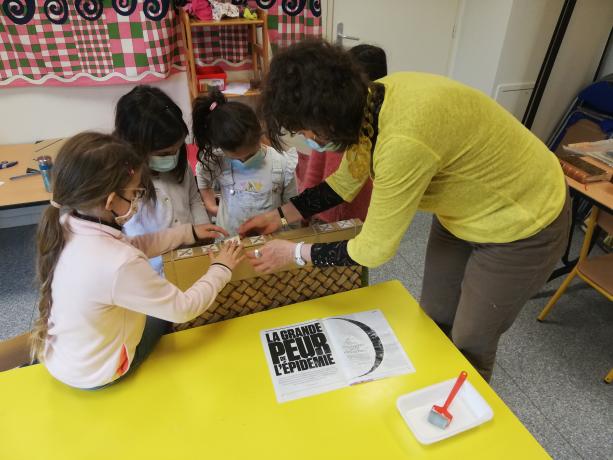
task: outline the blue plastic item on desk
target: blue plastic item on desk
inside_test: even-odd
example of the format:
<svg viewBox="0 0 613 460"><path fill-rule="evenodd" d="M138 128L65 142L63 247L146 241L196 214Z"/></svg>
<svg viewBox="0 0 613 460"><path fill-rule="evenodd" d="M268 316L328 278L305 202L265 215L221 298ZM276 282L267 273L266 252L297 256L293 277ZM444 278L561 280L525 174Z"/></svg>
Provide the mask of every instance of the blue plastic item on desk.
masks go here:
<svg viewBox="0 0 613 460"><path fill-rule="evenodd" d="M53 190L52 185L51 170L53 166L51 157L47 156L41 156L35 159L38 162L39 168L43 181L45 189L48 193L52 193Z"/></svg>

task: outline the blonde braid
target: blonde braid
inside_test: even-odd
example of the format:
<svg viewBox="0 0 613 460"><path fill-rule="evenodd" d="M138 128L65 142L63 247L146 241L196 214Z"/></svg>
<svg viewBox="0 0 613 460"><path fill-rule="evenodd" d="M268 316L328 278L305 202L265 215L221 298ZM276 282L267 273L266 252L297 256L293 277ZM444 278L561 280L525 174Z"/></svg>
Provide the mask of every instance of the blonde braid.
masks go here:
<svg viewBox="0 0 613 460"><path fill-rule="evenodd" d="M373 120L374 122L373 114L375 110L375 104L373 98L372 92L369 88L362 124L360 128L360 136L357 144L350 146L345 153L349 162L348 165L349 170L353 177L357 179L363 178L365 174L369 173L371 160L372 140L374 135Z"/></svg>

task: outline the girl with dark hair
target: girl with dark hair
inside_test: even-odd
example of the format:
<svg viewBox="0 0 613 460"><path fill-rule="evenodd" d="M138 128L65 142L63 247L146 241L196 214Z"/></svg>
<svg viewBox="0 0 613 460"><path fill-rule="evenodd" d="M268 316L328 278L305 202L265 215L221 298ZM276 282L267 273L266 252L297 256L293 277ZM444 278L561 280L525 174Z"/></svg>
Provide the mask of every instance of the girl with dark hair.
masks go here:
<svg viewBox="0 0 613 460"><path fill-rule="evenodd" d="M192 171L188 164L185 139L188 134L188 129L183 119L181 110L164 92L155 87L140 85L121 97L116 107L115 128L115 135L131 144L137 153L149 167L151 180L147 187L150 192L143 207L125 228L126 233L131 236L154 232L182 224L210 224L209 219L199 194ZM163 275L162 259L158 257L151 260L152 266Z"/></svg>
<svg viewBox="0 0 613 460"><path fill-rule="evenodd" d="M349 241L327 244L300 244L273 239L250 258L258 271L270 271L294 261L300 265L310 262L317 266L359 264L372 268L392 259L417 209L434 214L426 256L421 305L487 381L491 377L499 338L512 324L524 304L544 285L564 250L569 228L569 201L564 175L554 154L520 122L485 94L441 76L407 72L394 74L369 83L348 52L319 40L296 44L273 58L262 97L261 110L272 145L278 147L284 130L301 133L324 150L346 150L339 169L319 185L306 190L278 210L256 216L242 226L240 233L269 233L279 229L281 212L290 223L352 200L370 176L374 182L367 218L359 235Z"/></svg>
<svg viewBox="0 0 613 460"><path fill-rule="evenodd" d="M196 170L199 189L208 212L216 217L217 223L231 234L237 234L239 225L252 216L279 207L296 194L295 170L298 156L295 149L282 153L261 143L261 126L254 111L247 105L237 102L227 102L222 93L216 90L205 96L201 96L195 100L193 108L193 130L195 141L199 149L199 160ZM219 205L217 205L214 190L216 184L221 192Z"/></svg>
<svg viewBox="0 0 613 460"><path fill-rule="evenodd" d="M209 271L184 292L162 278L151 268L147 259L184 244L192 244L197 240L216 237L224 232L215 226L183 224L158 233L129 238L122 233L122 228L136 212L145 190L142 186L143 158L135 153L129 145L113 137L95 133L82 133L71 138L60 150L53 169L54 183L53 197L39 224L37 238L37 266L40 285L39 315L32 333L32 356L45 364L51 374L59 380L71 386L86 389L96 389L115 382L137 367L153 348L160 336L168 330L168 321L183 322L198 316L208 307L230 279L232 270L241 259L240 246L232 243L221 249Z"/></svg>

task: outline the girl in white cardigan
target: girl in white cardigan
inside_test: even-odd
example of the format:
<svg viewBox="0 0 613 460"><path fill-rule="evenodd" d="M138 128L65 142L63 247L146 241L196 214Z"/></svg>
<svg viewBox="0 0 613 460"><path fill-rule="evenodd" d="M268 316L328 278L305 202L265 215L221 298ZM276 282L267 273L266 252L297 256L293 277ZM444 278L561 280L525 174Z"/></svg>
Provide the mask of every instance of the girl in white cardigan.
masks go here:
<svg viewBox="0 0 613 460"><path fill-rule="evenodd" d="M188 164L185 142L188 131L180 109L167 94L157 88L145 85L139 85L121 97L116 107L115 126L115 134L130 144L147 165L150 172L150 180L144 181L149 191L142 206L134 217L124 226L124 231L129 237L158 231L185 224L205 224L210 222L198 190L193 173ZM158 257L151 260L151 264L158 273L163 274L162 259Z"/></svg>
<svg viewBox="0 0 613 460"><path fill-rule="evenodd" d="M117 381L142 362L171 322L182 322L192 319L206 310L231 277L231 271L242 258L239 245L229 243L214 257L209 271L184 292L160 277L148 263L148 259L184 244L192 244L197 240L217 237L226 232L211 224L195 225L183 224L158 233L126 238L121 228L135 213L145 190L141 182L142 160L129 145L110 136L94 133L82 133L69 140L58 154L53 172L54 178L53 198L40 223L37 238L37 265L40 284L39 316L33 332L32 355L45 364L51 374L59 380L71 386L86 389L97 389Z"/></svg>

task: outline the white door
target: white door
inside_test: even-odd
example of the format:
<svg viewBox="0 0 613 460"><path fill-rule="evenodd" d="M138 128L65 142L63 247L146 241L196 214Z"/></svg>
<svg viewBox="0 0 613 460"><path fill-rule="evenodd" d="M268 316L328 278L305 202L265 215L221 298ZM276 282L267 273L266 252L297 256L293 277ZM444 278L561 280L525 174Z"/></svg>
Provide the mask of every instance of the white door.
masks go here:
<svg viewBox="0 0 613 460"><path fill-rule="evenodd" d="M458 11L459 0L328 0L326 24L326 34L329 41L336 42L338 24L342 24L343 35L358 38L358 40L342 39L343 46L350 47L363 43L377 45L384 49L387 55L389 72L406 71L419 71L447 75L453 46L454 27Z"/></svg>

